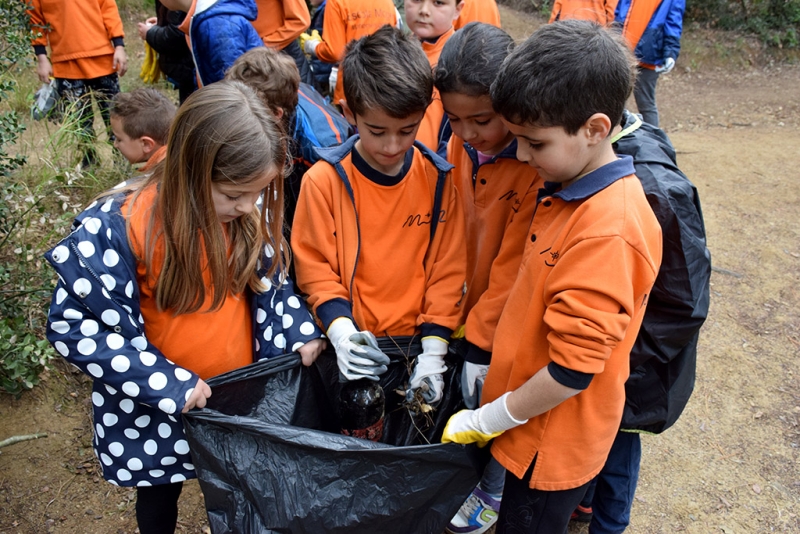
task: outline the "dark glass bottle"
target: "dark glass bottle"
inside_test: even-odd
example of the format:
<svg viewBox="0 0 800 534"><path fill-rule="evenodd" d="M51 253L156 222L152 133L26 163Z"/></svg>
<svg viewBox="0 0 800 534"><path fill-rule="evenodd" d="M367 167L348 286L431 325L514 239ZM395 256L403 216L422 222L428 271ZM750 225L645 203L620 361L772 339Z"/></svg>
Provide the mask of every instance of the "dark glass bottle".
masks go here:
<svg viewBox="0 0 800 534"><path fill-rule="evenodd" d="M385 401L384 391L377 381L366 379L345 382L342 386L339 399L339 408L341 419L341 434L349 436L379 442L383 432Z"/></svg>

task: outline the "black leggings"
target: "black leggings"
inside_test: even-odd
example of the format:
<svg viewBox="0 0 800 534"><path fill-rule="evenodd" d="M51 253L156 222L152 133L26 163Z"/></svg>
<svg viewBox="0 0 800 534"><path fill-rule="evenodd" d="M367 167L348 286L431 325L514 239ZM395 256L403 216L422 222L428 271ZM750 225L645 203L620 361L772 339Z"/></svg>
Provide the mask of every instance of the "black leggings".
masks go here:
<svg viewBox="0 0 800 534"><path fill-rule="evenodd" d="M137 486L136 516L140 534L174 534L177 522L178 510L177 503L182 490L183 482L152 486Z"/></svg>
<svg viewBox="0 0 800 534"><path fill-rule="evenodd" d="M583 497L589 483L574 489L559 491L546 491L531 489L529 483L535 462L535 458L533 463L521 481L512 473L507 471L502 502L497 523L496 534L566 534L571 515Z"/></svg>

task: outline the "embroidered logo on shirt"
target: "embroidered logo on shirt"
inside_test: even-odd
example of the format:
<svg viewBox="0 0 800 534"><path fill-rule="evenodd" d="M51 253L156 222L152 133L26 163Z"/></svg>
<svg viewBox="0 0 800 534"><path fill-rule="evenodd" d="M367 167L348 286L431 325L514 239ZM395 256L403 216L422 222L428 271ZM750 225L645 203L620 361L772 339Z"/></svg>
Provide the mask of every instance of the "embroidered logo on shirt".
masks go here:
<svg viewBox="0 0 800 534"><path fill-rule="evenodd" d="M509 190L509 191L500 196L497 200L513 200L513 204L511 208L516 214L521 206L521 201L517 192L513 190Z"/></svg>
<svg viewBox="0 0 800 534"><path fill-rule="evenodd" d="M541 255L546 255L544 261L545 265L550 266L550 267L554 266L559 257L559 251L552 251L551 253L551 248L547 248L539 253ZM549 262L546 256L549 256L550 260Z"/></svg>
<svg viewBox="0 0 800 534"><path fill-rule="evenodd" d="M408 216L406 220L402 226L403 228L415 226L418 227L431 224L431 212L429 212L424 215L420 214L413 214ZM439 215L439 223L445 223L446 221L445 216L446 210L440 210Z"/></svg>

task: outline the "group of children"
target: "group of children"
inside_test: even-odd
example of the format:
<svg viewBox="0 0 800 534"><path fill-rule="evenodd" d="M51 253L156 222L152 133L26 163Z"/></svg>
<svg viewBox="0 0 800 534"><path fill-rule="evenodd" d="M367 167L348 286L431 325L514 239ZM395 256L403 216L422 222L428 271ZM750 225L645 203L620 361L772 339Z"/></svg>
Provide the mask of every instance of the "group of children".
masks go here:
<svg viewBox="0 0 800 534"><path fill-rule="evenodd" d="M303 82L294 60L269 48L255 47L238 57L222 80L201 88L177 109L153 88L117 95L109 113L117 148L131 163L144 163L137 177L105 194L76 219L72 233L46 255L60 276L50 311L48 337L62 355L94 378L95 447L107 481L137 488L137 518L142 534L174 531L182 481L195 476L178 413L204 405L211 392L204 379L258 360L297 350L306 366L320 357L336 358L342 380L378 379L390 361L386 341L408 336L412 353L406 395L436 406L442 396L449 351L463 359L461 383L466 409L452 416L442 438L445 442L491 444L492 457L480 483L447 528L450 533L484 532L496 522L498 532L565 532L574 513L595 505L591 533L624 531L636 482L630 475L636 447L619 428L659 432L674 423L691 391L697 333L707 310L709 262L696 190L677 169L669 139L624 110L635 79L633 56L618 34L586 21L562 21L540 28L518 48L500 27L474 22L454 31L465 0L407 0L405 16L413 37L396 28L395 8L369 9L395 19L343 45L337 89L346 123ZM321 60L336 47L309 35L303 49ZM628 467L627 494L615 487L613 465ZM333 15L353 2L328 0L323 36ZM658 382L680 360L681 379ZM288 275L291 256L299 293ZM625 385L632 370L641 379L633 386ZM346 26L328 35L350 35Z"/></svg>

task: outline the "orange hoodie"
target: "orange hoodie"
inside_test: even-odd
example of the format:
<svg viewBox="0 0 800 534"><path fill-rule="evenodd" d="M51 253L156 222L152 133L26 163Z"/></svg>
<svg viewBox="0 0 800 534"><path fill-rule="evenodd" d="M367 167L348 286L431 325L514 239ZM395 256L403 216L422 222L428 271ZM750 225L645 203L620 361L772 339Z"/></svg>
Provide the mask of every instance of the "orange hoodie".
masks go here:
<svg viewBox="0 0 800 534"><path fill-rule="evenodd" d="M396 27L397 21L396 11L392 0L328 0L326 4L322 35L322 42L317 46L315 53L318 59L326 63L338 64L344 56L345 47L349 42L373 33L386 24ZM345 98L342 84L344 74L340 69L335 90L333 102L337 104Z"/></svg>
<svg viewBox="0 0 800 534"><path fill-rule="evenodd" d="M467 24L471 22L480 22L490 24L497 27L501 27L500 13L497 4L495 0L463 0L464 4L459 16L453 25L456 30L460 29Z"/></svg>
<svg viewBox="0 0 800 534"><path fill-rule="evenodd" d="M303 179L292 231L292 242L298 287L309 295L308 301L325 329L338 316L351 316L359 329L369 330L377 336L437 335L447 338L458 323L465 272L463 215L448 169L448 164L430 153L425 154L418 148L412 148L406 158L403 177L395 184L379 184L361 173L354 162L353 147L359 137L353 136L344 145L322 152L336 155L334 159L326 155L307 172ZM432 240L430 234L435 192L440 179L443 189L438 225ZM327 160L336 162L336 168Z"/></svg>
<svg viewBox="0 0 800 534"><path fill-rule="evenodd" d="M311 19L308 8L304 0L255 0L258 10L258 18L252 23L265 45L278 50L283 49L308 29Z"/></svg>
<svg viewBox="0 0 800 534"><path fill-rule="evenodd" d="M527 237L519 272L497 327L491 364L483 389L482 403L488 403L518 388L551 363L570 370L594 375L588 387L555 407L496 437L492 447L493 456L509 471L521 480L536 457L529 487L551 492L575 488L589 482L602 468L617 432L625 399L624 385L629 373L629 354L640 327L648 296L661 262L661 229L633 172L632 158L626 157L597 169L561 191L554 187L541 194Z"/></svg>
<svg viewBox="0 0 800 534"><path fill-rule="evenodd" d="M114 47L111 39L124 37L123 27L116 4L113 0L85 0L81 1L45 0L31 0L29 12L33 29L42 33L31 41L34 46L43 46L50 45L52 64L55 78L90 79L114 73L113 61Z"/></svg>

